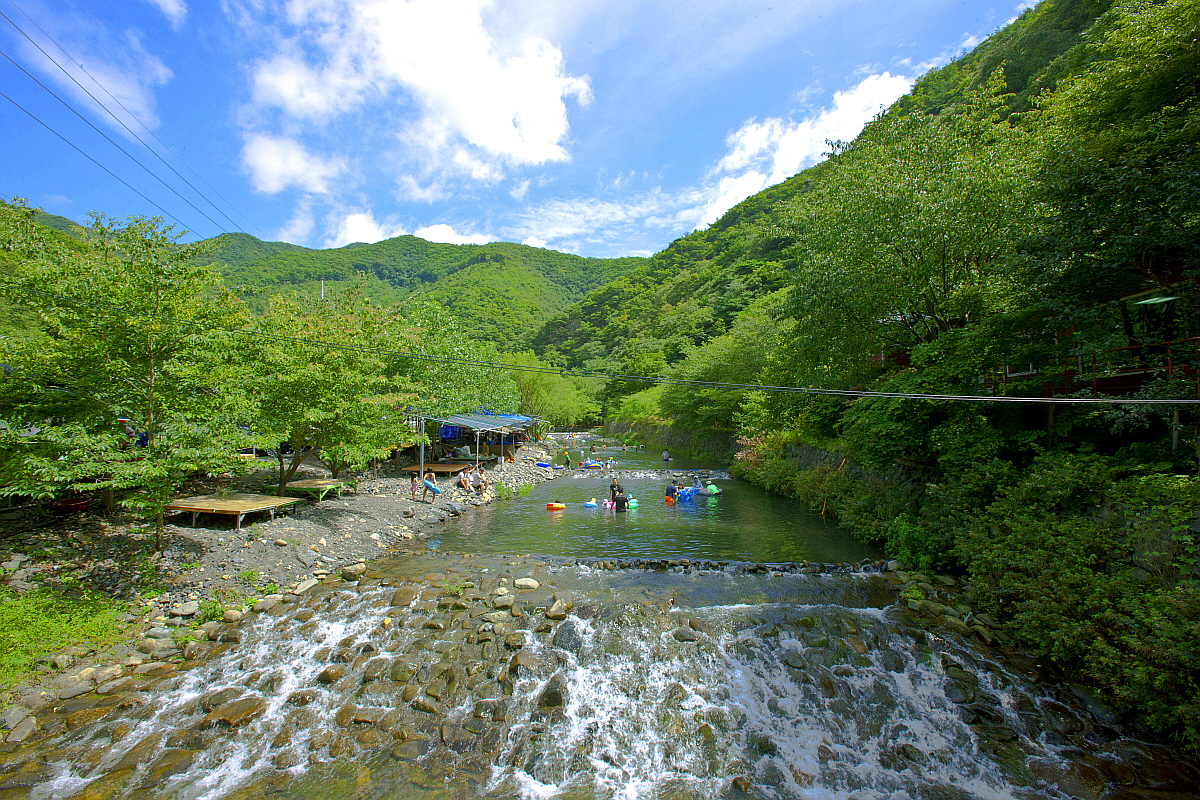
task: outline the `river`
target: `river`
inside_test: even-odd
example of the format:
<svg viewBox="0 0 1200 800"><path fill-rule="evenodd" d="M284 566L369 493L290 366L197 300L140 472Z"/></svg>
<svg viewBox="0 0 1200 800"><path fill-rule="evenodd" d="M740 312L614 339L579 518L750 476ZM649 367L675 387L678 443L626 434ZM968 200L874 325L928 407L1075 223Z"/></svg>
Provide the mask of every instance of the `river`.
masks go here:
<svg viewBox="0 0 1200 800"><path fill-rule="evenodd" d="M766 496L703 465L725 494L698 504L664 504L653 459L617 476L641 500L637 512L623 515L582 506L608 483L596 474L562 476L516 498L467 513L421 551L381 560L359 581L332 580L229 625L212 627L212 641L192 644L185 664L153 666L98 693L66 701L40 721L50 736L32 747L0 755L0 798L341 799L428 798L593 799L827 798L839 800L930 800L1007 799L1181 800L1196 796L1197 771L1166 749L1137 740L1112 712L1083 693L1035 682L1036 667L897 602L897 587L924 584L948 616L967 599L947 580L880 572L878 554L790 502ZM550 499L567 504L562 512L546 512Z"/></svg>

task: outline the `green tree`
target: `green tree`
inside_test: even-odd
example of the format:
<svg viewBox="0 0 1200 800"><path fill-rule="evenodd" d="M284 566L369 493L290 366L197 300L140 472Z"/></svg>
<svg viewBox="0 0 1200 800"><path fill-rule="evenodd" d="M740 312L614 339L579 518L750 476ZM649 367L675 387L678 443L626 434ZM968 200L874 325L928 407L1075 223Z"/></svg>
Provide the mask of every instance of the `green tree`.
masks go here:
<svg viewBox="0 0 1200 800"><path fill-rule="evenodd" d="M248 384L257 402L251 426L260 439L278 448L278 490L281 495L304 462L313 455L322 458L336 478L344 470L361 469L374 459L385 457L392 448L410 444L414 438L405 425L405 408L417 398L415 384L390 368L395 352L410 345L417 332L402 319L364 298L359 285L321 300L305 295L272 298L264 315L252 322L240 360L250 374ZM280 445L286 441L294 455L287 461Z"/></svg>
<svg viewBox="0 0 1200 800"><path fill-rule="evenodd" d="M5 494L50 497L79 492L134 490L123 502L155 522L160 546L164 509L180 479L190 471L220 472L241 467L235 453L243 438L236 426L244 407L228 365L232 331L243 322L243 306L222 287L218 273L198 263L205 246L179 244L179 236L160 220L132 217L122 225L95 213L79 247L48 236L34 222L34 210L21 207L0 209L0 246L16 264L0 286L7 300L36 314L38 329L0 339L0 361L9 366L0 384L0 451ZM142 438L136 447L121 421Z"/></svg>
<svg viewBox="0 0 1200 800"><path fill-rule="evenodd" d="M557 426L567 426L598 415L599 408L571 379L555 371L530 351L511 353L505 357L505 363L512 367L511 376L520 394L519 410L524 414L544 419Z"/></svg>
<svg viewBox="0 0 1200 800"><path fill-rule="evenodd" d="M796 242L791 251L797 262L789 313L797 322L791 347L799 380L837 381L864 368L871 355L892 349L905 350L1016 302L1023 288L1006 267L1017 244L1037 228L1042 211L1028 188L1033 166L1030 133L1000 120L1001 99L983 93L939 115L886 115L871 123L854 143L839 146L822 177L781 214L780 231Z"/></svg>

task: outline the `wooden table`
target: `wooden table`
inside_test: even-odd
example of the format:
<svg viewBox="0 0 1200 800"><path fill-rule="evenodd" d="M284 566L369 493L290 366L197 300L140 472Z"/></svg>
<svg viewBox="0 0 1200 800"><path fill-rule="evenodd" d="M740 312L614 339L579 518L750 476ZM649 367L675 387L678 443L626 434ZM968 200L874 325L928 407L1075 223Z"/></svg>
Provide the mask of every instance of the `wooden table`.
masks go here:
<svg viewBox="0 0 1200 800"><path fill-rule="evenodd" d="M334 479L309 479L290 482L284 488L289 491L296 491L313 496L319 503L330 491L336 491L338 497L341 496L343 487L352 488L350 482Z"/></svg>
<svg viewBox="0 0 1200 800"><path fill-rule="evenodd" d="M178 499L167 505L164 510L168 512L190 512L192 516L192 527L196 526L197 516L202 513L232 515L236 517L236 528L240 531L242 520L246 514L262 511L268 511L272 520L277 509L301 502L300 498L287 498L275 496L244 493L228 493L224 494L205 495Z"/></svg>

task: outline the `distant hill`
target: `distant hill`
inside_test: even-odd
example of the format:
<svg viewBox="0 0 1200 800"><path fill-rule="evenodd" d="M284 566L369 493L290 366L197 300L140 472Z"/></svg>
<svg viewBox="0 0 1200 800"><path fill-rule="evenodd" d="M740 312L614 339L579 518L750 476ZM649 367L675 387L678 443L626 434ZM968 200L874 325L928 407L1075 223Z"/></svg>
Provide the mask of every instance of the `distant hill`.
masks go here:
<svg viewBox="0 0 1200 800"><path fill-rule="evenodd" d="M78 229L82 227L80 224L68 218L39 211L34 218L36 222L50 228L70 234L75 235Z"/></svg>
<svg viewBox="0 0 1200 800"><path fill-rule="evenodd" d="M363 274L369 278L368 294L381 302L396 302L413 297L439 302L461 320L473 338L486 337L507 347L592 289L640 266L646 259L634 257L613 259L586 258L513 243L462 245L432 243L414 236L402 236L371 244L356 243L333 249L314 250L280 242L265 242L244 233L218 236L212 259L218 264L231 287L254 287L264 293L281 290L315 292L322 279L333 290Z"/></svg>

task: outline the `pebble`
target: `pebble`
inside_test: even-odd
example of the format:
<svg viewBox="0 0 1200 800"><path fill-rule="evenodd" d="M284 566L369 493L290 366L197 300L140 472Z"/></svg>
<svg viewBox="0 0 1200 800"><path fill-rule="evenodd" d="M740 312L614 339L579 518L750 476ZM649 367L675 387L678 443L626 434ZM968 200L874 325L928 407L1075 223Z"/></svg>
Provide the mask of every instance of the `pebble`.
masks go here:
<svg viewBox="0 0 1200 800"><path fill-rule="evenodd" d="M527 577L515 579L514 585L516 588L524 590L532 590L537 589L541 586L540 582L535 579Z"/></svg>
<svg viewBox="0 0 1200 800"><path fill-rule="evenodd" d="M189 617L198 613L200 606L199 602L195 601L189 601L171 607L170 612L173 616L184 617Z"/></svg>

